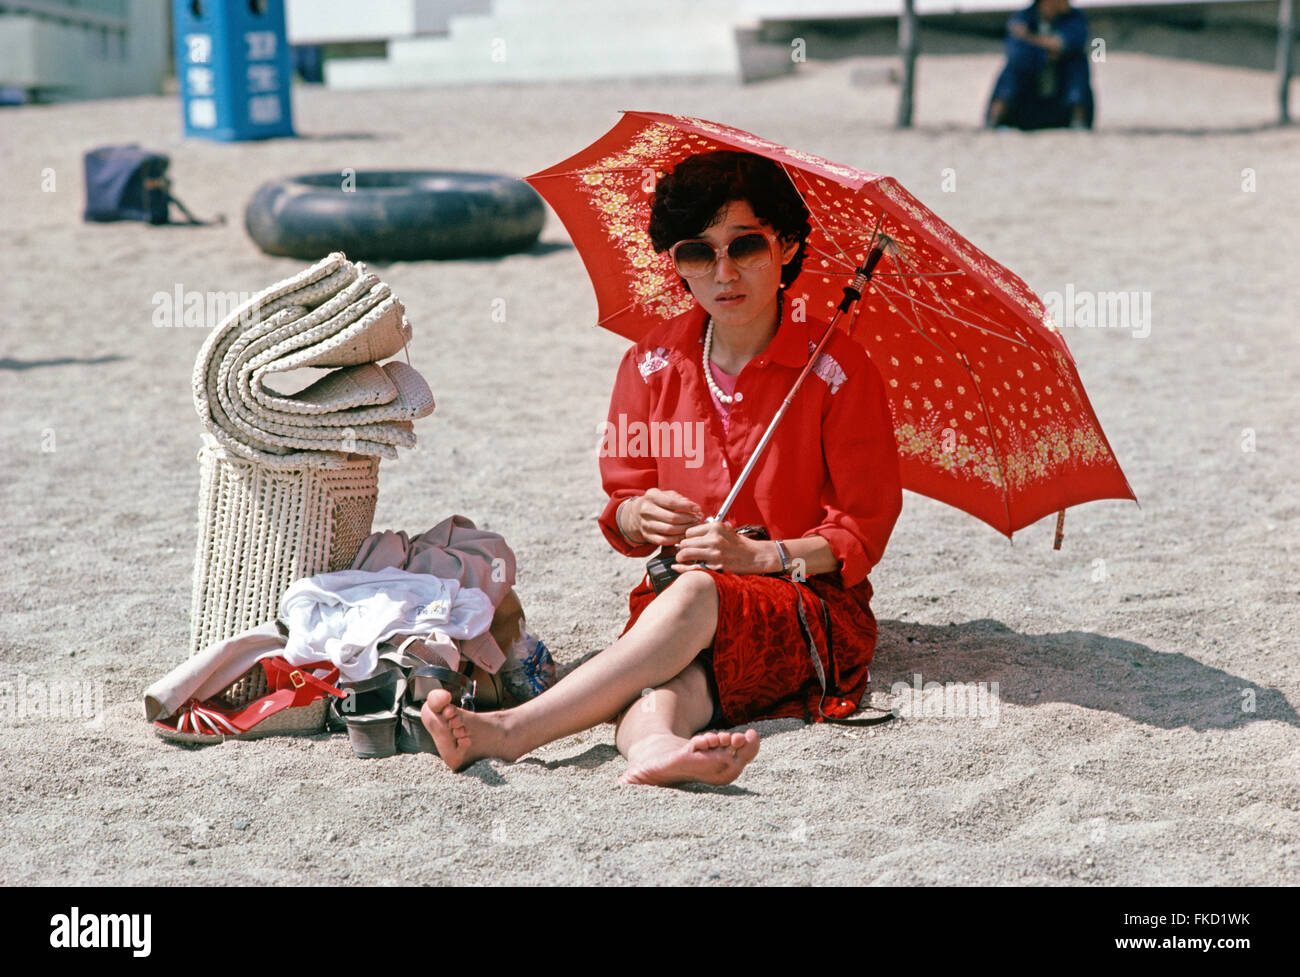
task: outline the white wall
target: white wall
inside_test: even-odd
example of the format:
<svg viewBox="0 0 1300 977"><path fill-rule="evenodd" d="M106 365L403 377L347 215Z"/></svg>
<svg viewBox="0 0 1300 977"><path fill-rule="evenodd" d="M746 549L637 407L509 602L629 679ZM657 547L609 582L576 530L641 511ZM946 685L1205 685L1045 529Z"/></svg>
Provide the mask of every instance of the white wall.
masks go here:
<svg viewBox="0 0 1300 977"><path fill-rule="evenodd" d="M117 4L101 3L95 7L44 0L38 4L9 3L0 15L0 84L36 90L43 100L66 100L162 93L170 43L168 6L158 0L122 0ZM42 17L41 10L59 15Z"/></svg>
<svg viewBox="0 0 1300 977"><path fill-rule="evenodd" d="M286 0L287 29L290 42L296 44L311 44L381 40L447 33L449 19L455 15L490 12L492 0L332 0Z"/></svg>

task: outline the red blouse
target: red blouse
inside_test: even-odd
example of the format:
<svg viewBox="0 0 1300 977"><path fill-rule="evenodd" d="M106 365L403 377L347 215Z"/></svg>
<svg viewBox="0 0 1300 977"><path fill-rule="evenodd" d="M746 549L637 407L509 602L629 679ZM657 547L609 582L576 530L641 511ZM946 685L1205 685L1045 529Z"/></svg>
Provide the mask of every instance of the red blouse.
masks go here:
<svg viewBox="0 0 1300 977"><path fill-rule="evenodd" d="M715 514L826 327L823 321L796 322L787 311L767 348L748 362L737 379L727 429L722 426L703 376L702 355L707 312L697 304L694 309L655 328L622 356L598 459L604 488L610 498L598 522L611 546L628 556L647 557L658 551L656 544L631 545L617 528L616 510L623 501L655 487L676 491L697 502L710 517ZM725 520L732 525L764 525L773 539L817 535L825 536L839 562L843 586L851 587L863 580L880 560L902 505L897 449L882 379L862 347L838 329L797 394Z"/></svg>

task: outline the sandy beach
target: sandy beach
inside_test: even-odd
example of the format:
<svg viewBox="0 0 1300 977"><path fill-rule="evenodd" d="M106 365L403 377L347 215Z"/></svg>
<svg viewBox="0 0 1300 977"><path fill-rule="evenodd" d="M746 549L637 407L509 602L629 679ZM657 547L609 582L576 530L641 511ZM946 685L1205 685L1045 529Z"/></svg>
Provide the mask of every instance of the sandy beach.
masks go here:
<svg viewBox="0 0 1300 977"><path fill-rule="evenodd" d="M1263 885L1300 883L1300 613L1297 415L1300 217L1300 129L1275 130L1272 75L1114 51L1094 75L1099 107L1096 132L985 132L975 127L999 62L995 54L923 59L914 131L891 129L898 90L884 80L884 62L806 63L794 77L758 84L617 84L358 93L297 89L297 139L230 145L182 140L175 96L5 110L0 122L5 273L0 354L0 690L11 684L0 718L0 781L11 801L0 843L0 884L804 884ZM894 683L998 683L991 713L975 717L911 716L870 730L760 722L761 754L732 786L665 790L624 786L610 725L555 742L515 764L486 760L457 776L426 754L361 762L343 737L277 738L188 750L159 741L142 716L141 691L187 654L200 433L189 378L206 329L154 326L155 293L256 291L305 265L261 254L242 229L243 206L262 180L306 171L413 167L530 173L566 157L611 127L621 108L678 112L726 122L789 145L893 177L1037 291L1118 290L1150 293L1150 330L1064 329L1097 415L1142 505L1104 500L1069 511L1059 553L1049 518L1007 539L959 511L910 493L882 564L871 574L881 638L872 668L871 703L888 709ZM614 553L598 532L597 434L625 341L594 326L595 302L582 263L553 214L535 250L503 259L380 265L415 328L410 360L430 381L438 409L416 425L419 449L382 464L375 527L420 532L456 512L504 536L519 557L518 590L530 624L566 671L614 641L644 565ZM169 153L177 194L200 216L225 213L226 226L206 228L82 224L81 154L94 146L127 141ZM69 680L96 684L104 709L92 720L46 716L39 690Z"/></svg>

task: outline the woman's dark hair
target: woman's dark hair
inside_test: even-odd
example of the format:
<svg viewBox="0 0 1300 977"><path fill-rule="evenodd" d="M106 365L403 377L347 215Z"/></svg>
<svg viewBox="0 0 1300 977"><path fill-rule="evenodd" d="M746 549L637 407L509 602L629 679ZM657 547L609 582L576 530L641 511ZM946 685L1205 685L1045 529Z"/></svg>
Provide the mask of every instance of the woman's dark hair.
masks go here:
<svg viewBox="0 0 1300 977"><path fill-rule="evenodd" d="M699 236L712 222L723 207L733 201L747 201L756 215L786 241L799 240L799 247L791 261L782 268L781 282L787 286L799 275L806 249L806 238L811 228L807 209L789 177L777 163L755 154L726 150L718 150L687 157L656 183L648 230L655 252L664 252L681 240Z"/></svg>

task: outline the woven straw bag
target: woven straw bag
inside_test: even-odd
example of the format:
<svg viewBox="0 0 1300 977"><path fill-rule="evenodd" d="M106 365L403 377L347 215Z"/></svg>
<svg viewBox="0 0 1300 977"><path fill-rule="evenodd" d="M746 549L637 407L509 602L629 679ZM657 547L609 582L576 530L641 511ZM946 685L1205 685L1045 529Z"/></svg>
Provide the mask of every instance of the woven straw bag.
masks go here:
<svg viewBox="0 0 1300 977"><path fill-rule="evenodd" d="M215 642L276 618L281 595L296 579L348 568L371 529L378 493L378 458L353 455L340 467L270 468L232 454L206 433L199 453L200 481L197 542L191 606L191 656Z"/></svg>

